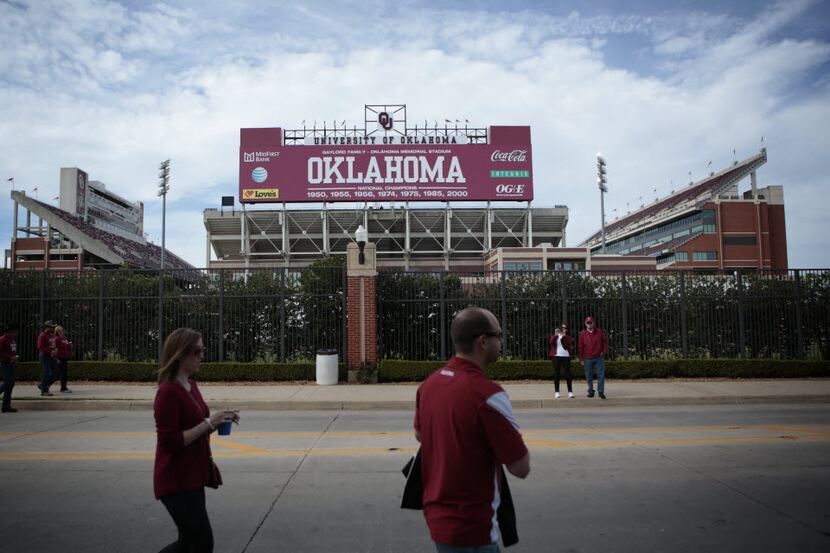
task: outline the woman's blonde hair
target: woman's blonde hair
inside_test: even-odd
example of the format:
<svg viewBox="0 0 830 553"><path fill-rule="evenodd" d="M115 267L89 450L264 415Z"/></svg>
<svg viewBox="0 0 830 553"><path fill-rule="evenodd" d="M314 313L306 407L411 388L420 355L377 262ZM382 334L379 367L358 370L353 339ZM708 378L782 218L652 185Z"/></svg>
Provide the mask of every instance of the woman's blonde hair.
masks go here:
<svg viewBox="0 0 830 553"><path fill-rule="evenodd" d="M64 333L64 328L61 326L59 325L55 327L54 333L57 335L63 335Z"/></svg>
<svg viewBox="0 0 830 553"><path fill-rule="evenodd" d="M199 341L203 337L200 333L189 328L182 327L175 330L169 334L164 343L158 373L158 383L175 381L179 371L181 359L187 355L193 354Z"/></svg>

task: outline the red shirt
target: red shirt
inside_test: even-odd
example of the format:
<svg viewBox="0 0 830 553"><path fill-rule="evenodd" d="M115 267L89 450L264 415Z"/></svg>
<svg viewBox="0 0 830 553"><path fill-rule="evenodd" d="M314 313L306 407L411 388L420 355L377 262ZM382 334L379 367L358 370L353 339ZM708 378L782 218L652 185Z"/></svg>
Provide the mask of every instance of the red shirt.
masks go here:
<svg viewBox="0 0 830 553"><path fill-rule="evenodd" d="M606 336L601 329L597 328L592 332L586 330L582 330L579 335L579 359L587 359L605 356L608 354L608 344Z"/></svg>
<svg viewBox="0 0 830 553"><path fill-rule="evenodd" d="M157 444L154 471L154 494L157 499L170 494L202 488L208 483L210 453L209 434L204 434L187 446L184 446L183 432L196 426L209 416L209 410L202 397L194 380L189 380L192 392L188 392L177 383L160 383L154 402L154 411L157 435Z"/></svg>
<svg viewBox="0 0 830 553"><path fill-rule="evenodd" d="M482 546L498 540L496 514L500 500L498 485L499 465L513 463L523 458L527 452L513 414L509 398L501 387L486 377L481 368L464 359L452 357L445 367L435 372L420 385L417 393L414 427L420 433L424 513L433 541L456 546Z"/></svg>
<svg viewBox="0 0 830 553"><path fill-rule="evenodd" d="M52 345L53 343L54 334L46 331L43 331L38 335L36 345L39 352L45 355L51 355L54 349Z"/></svg>
<svg viewBox="0 0 830 553"><path fill-rule="evenodd" d="M16 342L16 338L10 334L2 334L0 337L0 362L8 363L17 355Z"/></svg>
<svg viewBox="0 0 830 553"><path fill-rule="evenodd" d="M55 336L55 346L57 350L57 357L62 360L68 360L73 357L72 344L63 336Z"/></svg>

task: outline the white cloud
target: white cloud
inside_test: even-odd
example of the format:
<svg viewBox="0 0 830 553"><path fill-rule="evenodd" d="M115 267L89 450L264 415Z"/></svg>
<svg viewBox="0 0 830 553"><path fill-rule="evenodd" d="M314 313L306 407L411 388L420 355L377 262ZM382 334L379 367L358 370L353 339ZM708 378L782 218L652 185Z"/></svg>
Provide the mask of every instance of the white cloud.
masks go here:
<svg viewBox="0 0 830 553"><path fill-rule="evenodd" d="M264 20L216 17L212 3L197 13L158 3L134 12L111 2L77 2L67 9L34 7L26 14L1 4L0 31L13 32L16 42L1 37L0 67L7 81L0 93L0 166L21 185L56 189L60 166L81 166L122 196L147 202L147 229L155 236L161 235L155 195L156 167L161 159L172 158L172 189L168 217L168 244L197 266L205 263L204 229L199 208L216 206L219 196L236 192L239 127L299 125L302 120L362 122L362 103L406 101L411 121L469 119L473 125L531 124L533 135L537 205L567 204L572 208L568 233L570 245L597 229L598 210L594 177L594 154L601 149L609 161L608 214L651 198L654 187L662 195L705 173L708 161L717 169L730 165L734 147L743 158L756 152L764 135L770 161L759 173L761 183L785 184L791 265L830 265L829 250L814 240L829 202L816 192L826 185L822 161L830 142L818 129L830 123L830 94L824 74L812 88L802 83L830 58L825 41L770 38L810 8L809 4L775 5L752 21L739 22L720 14L656 14L650 17L602 15L586 18L575 12L557 17L525 10L515 14L429 10L407 6L398 10L387 4L353 4L349 13L296 8L261 16ZM632 34L652 42L657 65L651 76L640 70L610 66L606 49L613 34ZM57 33L47 36L36 29L31 18L60 13ZM9 228L9 201L0 201L0 228ZM241 4L239 13L267 12L254 4Z"/></svg>

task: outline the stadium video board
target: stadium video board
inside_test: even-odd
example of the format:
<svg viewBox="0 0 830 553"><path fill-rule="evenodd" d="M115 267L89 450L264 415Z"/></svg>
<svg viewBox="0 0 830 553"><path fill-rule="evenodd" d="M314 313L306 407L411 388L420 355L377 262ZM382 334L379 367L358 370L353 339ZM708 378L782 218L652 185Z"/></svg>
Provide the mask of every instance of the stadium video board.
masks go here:
<svg viewBox="0 0 830 553"><path fill-rule="evenodd" d="M365 127L348 129L345 123L322 129L285 130L281 128L241 128L239 160L239 198L242 203L437 201L529 201L533 199L533 171L529 127L492 126L477 133L472 129L448 125L407 126L401 116L390 108L373 110L368 105ZM471 143L471 136L480 143Z"/></svg>

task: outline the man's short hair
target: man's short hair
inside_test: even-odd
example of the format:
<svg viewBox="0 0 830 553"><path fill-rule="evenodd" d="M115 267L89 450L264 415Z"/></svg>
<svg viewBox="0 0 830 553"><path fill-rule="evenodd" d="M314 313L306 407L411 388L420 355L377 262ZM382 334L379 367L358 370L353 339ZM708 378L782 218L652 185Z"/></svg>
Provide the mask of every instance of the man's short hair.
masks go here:
<svg viewBox="0 0 830 553"><path fill-rule="evenodd" d="M476 307L469 307L456 314L451 324L451 336L457 353L468 354L472 352L475 339L479 336L492 333L496 331L492 324L491 319L488 315L494 317L491 312L485 309Z"/></svg>

